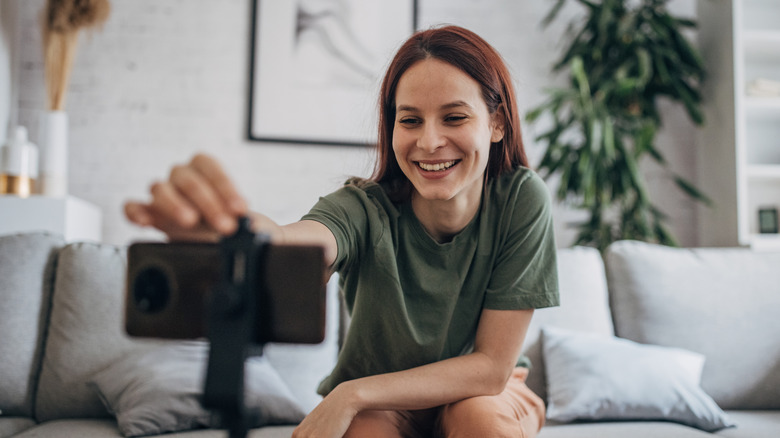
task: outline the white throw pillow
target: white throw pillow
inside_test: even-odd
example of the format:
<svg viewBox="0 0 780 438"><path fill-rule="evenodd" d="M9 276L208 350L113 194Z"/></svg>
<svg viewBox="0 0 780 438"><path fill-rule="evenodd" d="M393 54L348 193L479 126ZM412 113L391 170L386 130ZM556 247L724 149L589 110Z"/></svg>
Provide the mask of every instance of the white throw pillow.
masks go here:
<svg viewBox="0 0 780 438"><path fill-rule="evenodd" d="M735 425L699 385L705 358L700 354L681 349L639 344L632 341L611 336L577 332L556 328L544 327L541 333L547 380L548 398L547 419L565 422L577 420L662 420L680 423L711 432Z"/></svg>
<svg viewBox="0 0 780 438"><path fill-rule="evenodd" d="M89 384L95 388L106 407L116 418L120 432L126 437L145 436L215 426L212 421L212 415L200 405L208 355L208 345L201 342L183 342L152 350L139 352L127 355L95 374ZM245 369L245 404L253 416L250 427L258 427L270 424L298 424L306 415L275 370L263 356L248 359Z"/></svg>

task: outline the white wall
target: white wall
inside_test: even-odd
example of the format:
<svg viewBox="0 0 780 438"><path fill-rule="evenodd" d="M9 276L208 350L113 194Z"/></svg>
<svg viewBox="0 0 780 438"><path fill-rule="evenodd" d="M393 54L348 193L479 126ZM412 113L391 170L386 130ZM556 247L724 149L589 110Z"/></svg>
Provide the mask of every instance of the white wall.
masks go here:
<svg viewBox="0 0 780 438"><path fill-rule="evenodd" d="M105 242L120 243L156 233L141 232L125 222L120 208L126 198L145 198L149 183L164 176L171 165L185 160L197 150L218 154L253 207L281 222L297 220L322 195L338 187L347 175L369 175L374 153L364 148L258 143L245 141L251 0L113 0L111 18L100 32L82 36L68 96L67 109L70 116L70 192L103 208ZM568 20L560 20L544 31L539 24L551 2L506 0L419 0L421 26L445 22L466 26L485 37L503 54L515 76L522 113L544 100L541 89L555 82L548 70L563 46L559 42ZM4 7L10 2L18 7L21 82L19 93L20 120L35 130L37 112L45 107L38 16L44 0L0 0ZM674 168L694 181L694 131L681 110L672 107L665 118L666 129L659 140ZM656 197L672 219L672 227L685 245L695 245L695 211L688 200L676 194L651 166L647 170ZM559 206L555 214L559 246L569 245L573 235L566 227L566 222L583 216ZM533 163L541 156L542 148L532 143L533 133L526 129L525 140ZM695 8L691 0L672 1L674 9L691 16ZM567 16L578 10L572 7Z"/></svg>

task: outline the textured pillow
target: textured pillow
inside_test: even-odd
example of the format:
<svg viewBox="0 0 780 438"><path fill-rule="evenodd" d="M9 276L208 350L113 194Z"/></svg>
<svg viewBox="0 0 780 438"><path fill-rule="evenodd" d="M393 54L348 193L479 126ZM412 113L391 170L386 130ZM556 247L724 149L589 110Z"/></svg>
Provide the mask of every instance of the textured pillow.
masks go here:
<svg viewBox="0 0 780 438"><path fill-rule="evenodd" d="M780 321L777 310L780 306L780 252L757 251L746 248L677 248L634 241L619 241L609 246L605 254L616 335L641 343L694 350L708 357L702 374L701 387L725 410L780 410L780 373L777 368L780 355Z"/></svg>
<svg viewBox="0 0 780 438"><path fill-rule="evenodd" d="M608 299L607 284L604 264L600 253L597 249L588 247L560 248L557 255L560 306L535 310L523 344L523 350L533 366L525 383L531 390L545 400L547 399L545 370L540 337L540 329L545 326L553 326L573 330L610 335L614 334Z"/></svg>
<svg viewBox="0 0 780 438"><path fill-rule="evenodd" d="M94 387L108 410L115 415L120 432L126 437L151 435L213 426L210 413L202 408L200 404L208 354L208 345L200 342L189 342L164 346L157 349L133 353L122 358L95 374L89 384ZM252 427L258 427L268 424L296 424L304 418L305 414L277 373L263 357L248 359L246 369L246 404L255 417Z"/></svg>
<svg viewBox="0 0 780 438"><path fill-rule="evenodd" d="M547 418L556 421L567 422L575 420L662 420L676 422L711 432L734 425L712 399L698 386L705 358L701 355L687 350L639 344L622 338L545 327L542 331L542 343L548 382L548 401Z"/></svg>

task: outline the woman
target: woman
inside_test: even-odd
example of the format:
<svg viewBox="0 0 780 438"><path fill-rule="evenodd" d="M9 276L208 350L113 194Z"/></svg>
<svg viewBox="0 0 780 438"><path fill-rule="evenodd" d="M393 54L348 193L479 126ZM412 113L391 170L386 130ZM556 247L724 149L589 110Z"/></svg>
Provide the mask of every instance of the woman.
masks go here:
<svg viewBox="0 0 780 438"><path fill-rule="evenodd" d="M506 66L495 50L479 36L462 28L450 26L415 33L396 53L381 86L377 169L370 180L350 179L343 188L321 199L301 221L281 227L261 214L252 213L254 227L270 234L275 242L321 244L332 269L341 274L341 287L353 319L336 367L318 388L324 399L295 430L294 437L503 436L534 437L544 423L544 404L524 383L528 368L519 354L534 308L558 305L556 262L548 193L542 180L527 168L513 88ZM173 168L169 181L152 185L152 202L126 204L127 218L140 225L155 226L174 239L212 239L235 230L237 216L247 214L247 205L214 159L200 155L184 166Z"/></svg>

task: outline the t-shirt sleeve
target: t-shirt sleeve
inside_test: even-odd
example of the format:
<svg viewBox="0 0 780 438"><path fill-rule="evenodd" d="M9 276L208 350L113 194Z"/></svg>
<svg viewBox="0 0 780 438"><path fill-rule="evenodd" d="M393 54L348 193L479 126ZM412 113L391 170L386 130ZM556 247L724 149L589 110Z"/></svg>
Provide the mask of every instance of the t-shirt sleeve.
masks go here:
<svg viewBox="0 0 780 438"><path fill-rule="evenodd" d="M376 223L376 218L372 219L368 216L376 216L380 214L375 203L371 199L368 193L356 185L348 182L345 186L327 196L321 197L308 213L302 217L302 220L311 220L319 222L326 226L333 234L337 243L338 251L333 267L334 271L342 271L352 264L355 260L359 260L361 246L375 238L371 233L382 232L381 228L371 230L370 223Z"/></svg>
<svg viewBox="0 0 780 438"><path fill-rule="evenodd" d="M544 181L533 172L528 172L512 189L512 195L507 198L501 222L506 229L500 235L502 239L486 294L484 307L489 309L504 310L540 308L559 305L559 299L556 252L552 220L550 195Z"/></svg>

